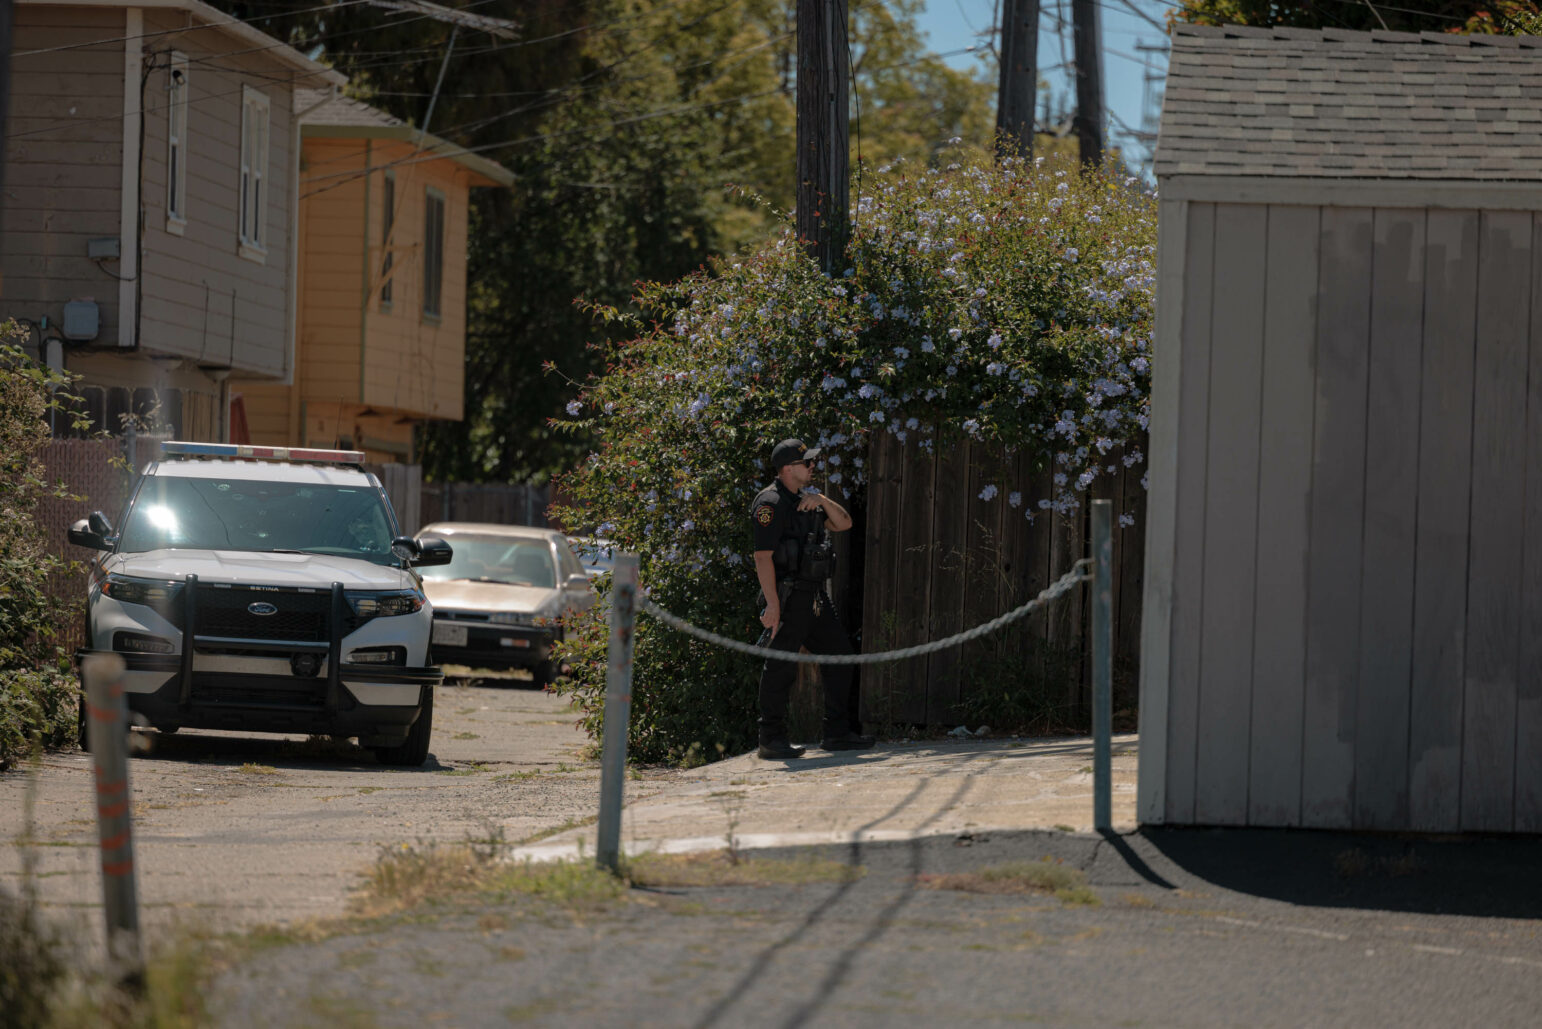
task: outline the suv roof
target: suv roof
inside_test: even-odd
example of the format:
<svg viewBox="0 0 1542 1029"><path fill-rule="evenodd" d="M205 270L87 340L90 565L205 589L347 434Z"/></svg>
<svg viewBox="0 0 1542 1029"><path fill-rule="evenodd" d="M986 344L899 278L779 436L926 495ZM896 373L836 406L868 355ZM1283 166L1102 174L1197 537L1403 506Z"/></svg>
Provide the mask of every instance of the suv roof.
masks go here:
<svg viewBox="0 0 1542 1029"><path fill-rule="evenodd" d="M260 481L275 481L323 485L373 487L369 474L356 467L247 459L220 459L184 458L173 460L163 459L147 467L144 474L165 477L207 478L235 478Z"/></svg>

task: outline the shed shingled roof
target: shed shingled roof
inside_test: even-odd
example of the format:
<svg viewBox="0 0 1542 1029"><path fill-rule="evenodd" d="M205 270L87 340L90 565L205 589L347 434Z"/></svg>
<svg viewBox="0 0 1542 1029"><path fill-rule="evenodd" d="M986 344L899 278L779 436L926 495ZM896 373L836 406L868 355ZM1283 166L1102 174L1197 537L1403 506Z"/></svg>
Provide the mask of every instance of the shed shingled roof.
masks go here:
<svg viewBox="0 0 1542 1029"><path fill-rule="evenodd" d="M404 126L405 122L387 113L355 99L338 94L332 95L333 91L317 89L296 89L293 98L293 108L296 113L303 112L302 123L309 125L388 127Z"/></svg>
<svg viewBox="0 0 1542 1029"><path fill-rule="evenodd" d="M1492 36L1180 25L1174 31L1155 165L1157 176L1249 176L1542 182L1542 36Z"/></svg>

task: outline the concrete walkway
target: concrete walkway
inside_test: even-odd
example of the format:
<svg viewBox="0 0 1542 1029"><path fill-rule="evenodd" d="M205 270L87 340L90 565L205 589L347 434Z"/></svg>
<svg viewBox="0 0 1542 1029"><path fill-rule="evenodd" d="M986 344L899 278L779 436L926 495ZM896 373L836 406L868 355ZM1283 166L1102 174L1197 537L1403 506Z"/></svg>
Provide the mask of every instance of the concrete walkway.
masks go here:
<svg viewBox="0 0 1542 1029"><path fill-rule="evenodd" d="M677 853L725 848L729 839L746 849L795 845L914 839L930 836L1031 829L1092 830L1092 741L1087 737L1046 739L971 739L881 744L869 751L828 752L812 749L798 761L762 761L752 753L685 772L664 789L634 803L629 796L622 819L623 850L630 854L654 851ZM1116 830L1135 828L1136 735L1113 737L1113 819ZM592 824L516 850L514 859L549 860L595 854L596 830Z"/></svg>

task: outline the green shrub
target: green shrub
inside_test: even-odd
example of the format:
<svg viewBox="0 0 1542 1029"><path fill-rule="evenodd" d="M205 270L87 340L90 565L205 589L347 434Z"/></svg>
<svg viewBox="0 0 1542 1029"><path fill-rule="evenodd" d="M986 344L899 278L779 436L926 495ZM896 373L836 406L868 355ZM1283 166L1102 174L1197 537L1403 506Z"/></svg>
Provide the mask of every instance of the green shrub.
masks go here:
<svg viewBox="0 0 1542 1029"><path fill-rule="evenodd" d="M73 674L54 669L34 670L0 670L0 769L4 769L30 752L35 744L49 750L74 746L77 734L79 687Z"/></svg>
<svg viewBox="0 0 1542 1029"><path fill-rule="evenodd" d="M0 1007L6 1025L21 1027L49 1025L57 992L69 969L66 943L57 931L41 917L38 906L28 897L16 897L0 886Z"/></svg>
<svg viewBox="0 0 1542 1029"><path fill-rule="evenodd" d="M854 207L848 269L839 279L821 275L791 234L673 285L645 285L638 299L655 320L612 354L608 368L569 407L570 427L598 441L585 463L561 482L572 503L557 512L564 525L588 527L640 555L642 581L656 602L697 624L749 642L757 639L759 598L749 556L748 504L770 477L769 447L791 435L825 448L827 481L862 509L869 442L881 432L931 451L972 439L1002 453L1004 470L1021 450L1055 471L1052 496L1032 496L1004 475L980 494L1025 519L1072 512L1119 452L1128 466L1143 461L1139 443L1148 418L1155 244L1155 204L1132 183L1063 163L983 162L940 169L885 168L867 177ZM643 761L737 752L752 743L758 661L701 644L642 617L636 632L631 749ZM591 732L602 723L605 632L597 614L572 625L563 648L574 673L556 687L574 698Z"/></svg>

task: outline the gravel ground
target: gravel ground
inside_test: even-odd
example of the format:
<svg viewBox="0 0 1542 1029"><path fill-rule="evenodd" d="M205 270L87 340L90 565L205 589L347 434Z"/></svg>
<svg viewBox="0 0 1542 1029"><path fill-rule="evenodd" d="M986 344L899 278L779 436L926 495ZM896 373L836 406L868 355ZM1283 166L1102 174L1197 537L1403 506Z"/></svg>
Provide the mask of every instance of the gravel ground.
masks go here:
<svg viewBox="0 0 1542 1029"><path fill-rule="evenodd" d="M1535 1025L1542 998L1542 895L1534 881L1540 847L1535 840L1416 842L1315 833L1159 832L1107 839L1058 833L1024 833L826 848L821 853L867 869L854 884L635 891L621 903L577 916L534 900L499 902L390 922L356 934L266 951L218 979L210 998L217 1025L235 1027L337 1023L353 1025L744 1026L916 1026L1031 1022L1075 1026ZM1086 869L1098 906L1067 905L1048 896L975 894L924 888L925 877L1046 856Z"/></svg>
<svg viewBox="0 0 1542 1029"><path fill-rule="evenodd" d="M431 759L420 769L386 768L354 744L188 730L172 735L136 733L145 749L130 764L141 918L153 939L180 924L224 930L340 914L358 876L384 845L483 836L496 821L511 842L594 816L598 803L598 765L582 756L588 742L562 699L528 688L528 680L507 679L444 687L437 696ZM36 778L23 768L0 775L0 842L22 841L26 795L34 797L33 845L0 847L0 883L16 890L24 856L33 858L42 900L59 919L78 922L87 934L100 933L100 901L91 758L79 751L47 756ZM647 781L629 784L639 796L648 793Z"/></svg>

